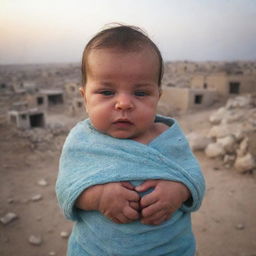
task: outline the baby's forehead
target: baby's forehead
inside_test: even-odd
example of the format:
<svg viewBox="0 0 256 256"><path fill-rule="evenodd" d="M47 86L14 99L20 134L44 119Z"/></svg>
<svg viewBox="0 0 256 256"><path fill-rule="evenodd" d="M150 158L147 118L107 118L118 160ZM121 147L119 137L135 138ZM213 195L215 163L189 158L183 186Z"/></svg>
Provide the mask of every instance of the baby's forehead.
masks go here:
<svg viewBox="0 0 256 256"><path fill-rule="evenodd" d="M157 52L156 51L152 46L148 44L143 44L145 45L138 45L137 47L133 46L129 47L124 47L116 46L108 47L94 48L90 49L90 51L88 55L89 57L92 53L97 52L103 52L101 53L110 52L117 53L121 55L134 54L143 52L147 51L148 53L152 53L157 56Z"/></svg>
<svg viewBox="0 0 256 256"><path fill-rule="evenodd" d="M158 68L159 63L159 59L157 53L150 47L141 48L137 49L121 49L116 47L112 47L110 48L102 48L92 49L90 53L88 54L86 63L87 68L92 67L90 66L94 64L94 68L96 68L100 65L100 66L107 63L111 64L111 65L116 61L120 63L121 60L133 62L137 63L137 61L145 63L154 63ZM96 67L95 66L96 63Z"/></svg>

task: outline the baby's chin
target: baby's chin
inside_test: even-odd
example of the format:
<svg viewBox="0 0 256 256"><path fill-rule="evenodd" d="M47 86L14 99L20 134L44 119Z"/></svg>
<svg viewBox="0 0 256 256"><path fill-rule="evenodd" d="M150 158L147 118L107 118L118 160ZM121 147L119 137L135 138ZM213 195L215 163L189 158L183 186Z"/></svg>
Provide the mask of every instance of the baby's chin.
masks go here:
<svg viewBox="0 0 256 256"><path fill-rule="evenodd" d="M110 134L106 133L106 135L108 135L114 138L119 139L132 139L135 137L126 135L120 135Z"/></svg>

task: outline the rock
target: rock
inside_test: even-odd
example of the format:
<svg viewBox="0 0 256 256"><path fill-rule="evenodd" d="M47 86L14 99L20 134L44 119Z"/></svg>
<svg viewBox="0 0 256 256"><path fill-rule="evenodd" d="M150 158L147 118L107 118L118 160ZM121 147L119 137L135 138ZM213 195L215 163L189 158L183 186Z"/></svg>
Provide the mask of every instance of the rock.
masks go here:
<svg viewBox="0 0 256 256"><path fill-rule="evenodd" d="M208 134L208 137L213 138L219 138L224 137L230 135L230 132L227 126L225 125L222 125L218 126L213 126L210 130Z"/></svg>
<svg viewBox="0 0 256 256"><path fill-rule="evenodd" d="M237 152L237 156L241 157L245 155L248 150L248 146L249 146L248 142L248 138L246 137L245 137L240 144L238 149Z"/></svg>
<svg viewBox="0 0 256 256"><path fill-rule="evenodd" d="M236 139L236 140L239 144L245 137L245 133L243 131L239 130L235 132L234 135Z"/></svg>
<svg viewBox="0 0 256 256"><path fill-rule="evenodd" d="M232 112L224 118L222 119L222 123L231 123L239 121L244 120L244 115L242 113L238 113Z"/></svg>
<svg viewBox="0 0 256 256"><path fill-rule="evenodd" d="M8 204L10 204L14 203L14 199L10 198L7 200Z"/></svg>
<svg viewBox="0 0 256 256"><path fill-rule="evenodd" d="M42 240L41 236L39 236L31 235L28 240L30 244L34 245L39 246L42 244Z"/></svg>
<svg viewBox="0 0 256 256"><path fill-rule="evenodd" d="M44 179L40 179L40 181L39 179L37 183L39 186L43 186L43 187L48 185L48 182Z"/></svg>
<svg viewBox="0 0 256 256"><path fill-rule="evenodd" d="M205 150L205 153L208 157L213 158L223 156L225 153L224 149L222 145L217 143L212 143L208 144L208 145Z"/></svg>
<svg viewBox="0 0 256 256"><path fill-rule="evenodd" d="M245 172L250 171L256 168L256 162L253 156L249 153L245 154L247 155L241 157L237 157L237 158L234 165L235 169L240 173L244 173Z"/></svg>
<svg viewBox="0 0 256 256"><path fill-rule="evenodd" d="M68 238L69 237L69 233L65 231L62 231L60 234L61 237L64 238Z"/></svg>
<svg viewBox="0 0 256 256"><path fill-rule="evenodd" d="M18 217L15 213L11 212L8 213L4 216L0 218L0 220L4 225L8 224L14 220L18 218Z"/></svg>
<svg viewBox="0 0 256 256"><path fill-rule="evenodd" d="M235 155L231 155L227 154L224 156L223 163L226 164L227 164L231 166L231 164L232 166L234 162L236 158L236 156Z"/></svg>
<svg viewBox="0 0 256 256"><path fill-rule="evenodd" d="M228 109L241 108L246 108L250 107L250 106L252 102L252 100L251 95L248 95L244 96L238 96L234 98L229 99L226 104L226 108Z"/></svg>
<svg viewBox="0 0 256 256"><path fill-rule="evenodd" d="M207 137L200 135L196 133L191 133L187 135L187 136L190 146L193 151L197 151L204 150L206 147L211 141L211 139Z"/></svg>
<svg viewBox="0 0 256 256"><path fill-rule="evenodd" d="M50 253L49 251L49 256L55 256L56 254L56 252L52 251Z"/></svg>
<svg viewBox="0 0 256 256"><path fill-rule="evenodd" d="M218 138L217 140L217 143L222 145L225 151L225 152L230 153L234 153L236 148L236 143L235 136L231 135L229 135L227 136L222 138Z"/></svg>
<svg viewBox="0 0 256 256"><path fill-rule="evenodd" d="M31 199L33 201L38 201L42 199L42 195L40 194L36 194L38 195L34 195Z"/></svg>
<svg viewBox="0 0 256 256"><path fill-rule="evenodd" d="M222 107L218 109L217 112L214 113L210 116L209 121L213 124L215 125L220 124L221 121L224 117L226 113L226 111L225 107Z"/></svg>
<svg viewBox="0 0 256 256"><path fill-rule="evenodd" d="M240 223L241 224L237 224L236 227L236 229L241 230L242 230L246 227L244 225Z"/></svg>

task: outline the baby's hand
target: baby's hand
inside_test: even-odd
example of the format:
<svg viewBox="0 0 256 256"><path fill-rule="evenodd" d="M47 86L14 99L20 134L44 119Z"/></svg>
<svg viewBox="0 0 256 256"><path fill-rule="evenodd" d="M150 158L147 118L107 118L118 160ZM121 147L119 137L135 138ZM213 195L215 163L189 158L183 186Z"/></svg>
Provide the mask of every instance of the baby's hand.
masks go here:
<svg viewBox="0 0 256 256"><path fill-rule="evenodd" d="M170 181L166 180L148 180L134 189L138 192L144 192L151 188L155 189L150 193L143 196L140 202L140 206L142 210L141 213L142 216L140 221L144 224L153 225L158 225L170 218L173 213L179 208L181 207L182 203L188 199L190 195L190 193L186 186L179 182Z"/></svg>
<svg viewBox="0 0 256 256"><path fill-rule="evenodd" d="M76 202L76 206L81 209L86 210L97 210L113 221L120 224L123 223L128 223L138 219L139 217L139 202L140 198L139 194L135 191L133 186L128 182L116 182L114 183L109 183L105 184L97 185L90 187L81 193Z"/></svg>
<svg viewBox="0 0 256 256"><path fill-rule="evenodd" d="M101 212L107 217L113 221L120 224L127 223L131 222L139 218L139 212L138 214L139 206L139 202L140 198L138 192L134 191L134 187L128 182L119 182L115 183L111 183L105 184L104 183L102 192L99 200L98 209Z"/></svg>

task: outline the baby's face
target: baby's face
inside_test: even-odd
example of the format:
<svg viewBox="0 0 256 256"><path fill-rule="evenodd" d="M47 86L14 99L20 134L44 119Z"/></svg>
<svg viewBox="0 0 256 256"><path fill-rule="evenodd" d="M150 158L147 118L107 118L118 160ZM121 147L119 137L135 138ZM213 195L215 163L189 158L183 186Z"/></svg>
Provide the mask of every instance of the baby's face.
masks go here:
<svg viewBox="0 0 256 256"><path fill-rule="evenodd" d="M151 49L146 47L142 50L138 51L124 51L116 49L102 49L92 50L88 56L87 77L87 82L85 87L80 89L84 98L86 109L90 119L94 127L101 132L116 138L127 139L133 139L142 142L152 137L155 132L155 125L154 121L156 113L157 104L160 96L160 90L158 84L158 76L159 64L157 56Z"/></svg>

